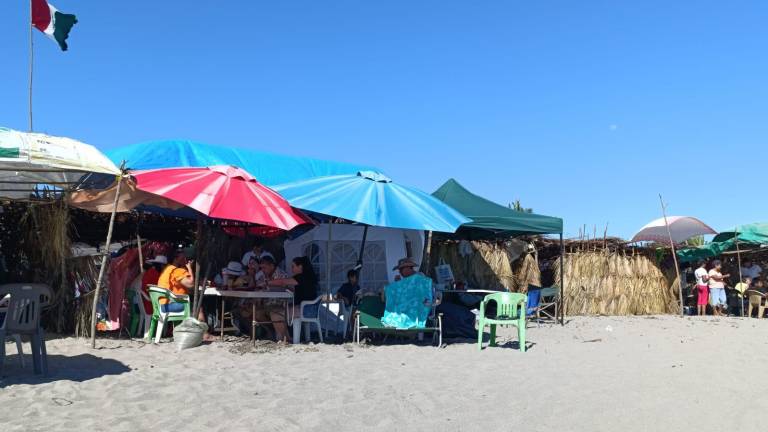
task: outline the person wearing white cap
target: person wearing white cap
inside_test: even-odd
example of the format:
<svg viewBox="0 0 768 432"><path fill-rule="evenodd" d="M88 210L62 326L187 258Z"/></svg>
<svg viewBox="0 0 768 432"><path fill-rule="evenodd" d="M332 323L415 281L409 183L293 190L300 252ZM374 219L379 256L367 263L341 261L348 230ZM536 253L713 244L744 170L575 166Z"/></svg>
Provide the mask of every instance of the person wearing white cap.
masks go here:
<svg viewBox="0 0 768 432"><path fill-rule="evenodd" d="M223 285L229 289L238 288L248 285L247 279L243 277L246 274L241 263L236 261L230 261L225 268L223 268L221 273L222 275Z"/></svg>

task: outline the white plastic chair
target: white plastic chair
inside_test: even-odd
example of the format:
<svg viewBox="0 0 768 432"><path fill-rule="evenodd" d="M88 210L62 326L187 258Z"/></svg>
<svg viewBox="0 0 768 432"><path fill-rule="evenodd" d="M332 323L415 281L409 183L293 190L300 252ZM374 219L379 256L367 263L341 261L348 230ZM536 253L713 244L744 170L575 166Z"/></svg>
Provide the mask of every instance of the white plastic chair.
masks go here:
<svg viewBox="0 0 768 432"><path fill-rule="evenodd" d="M142 318L139 322L137 333L143 331L143 340L148 340L150 336L149 335L151 323L152 315L151 313L147 313L146 308L145 310L144 300L151 302L151 300L147 294L142 290L137 291L139 294L136 298L137 305Z"/></svg>
<svg viewBox="0 0 768 432"><path fill-rule="evenodd" d="M51 297L51 289L45 284L9 284L0 287L0 296L10 292L10 301L4 322L0 329L0 372L2 371L5 355L5 342L6 336L13 335L17 343L17 348L21 356L21 345L20 335L29 335L35 374L47 375L48 371L47 354L45 343L45 335L40 323L40 317L43 307L48 304Z"/></svg>
<svg viewBox="0 0 768 432"><path fill-rule="evenodd" d="M22 343L21 336L17 334L6 336L9 337L13 337L16 343L18 355L21 367L25 369L25 362L23 356L23 347ZM0 305L5 301L5 306L0 306L0 313L7 313L7 304L10 298L10 294L0 293ZM0 327L3 327L4 322L0 322ZM0 343L5 343L5 340L1 340ZM5 295L5 298L1 297Z"/></svg>
<svg viewBox="0 0 768 432"><path fill-rule="evenodd" d="M310 324L316 324L320 342L323 343L323 338L322 329L319 317L320 311L320 303L322 299L322 295L311 301L302 301L299 308L299 316L294 318L292 323L293 331L293 343L301 343L301 331L303 328L305 337L309 342L311 331ZM306 306L317 305L317 312L312 316L305 315L304 310Z"/></svg>

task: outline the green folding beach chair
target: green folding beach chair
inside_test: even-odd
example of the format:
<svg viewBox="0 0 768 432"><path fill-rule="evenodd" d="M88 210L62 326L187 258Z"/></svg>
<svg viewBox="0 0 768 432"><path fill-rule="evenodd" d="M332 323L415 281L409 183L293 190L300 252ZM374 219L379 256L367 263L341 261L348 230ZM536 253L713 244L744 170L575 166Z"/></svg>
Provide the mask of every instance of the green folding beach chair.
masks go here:
<svg viewBox="0 0 768 432"><path fill-rule="evenodd" d="M442 345L442 314L432 314L428 320L428 326L404 329L401 329L385 326L381 320L384 315L385 309L385 304L378 296L367 296L362 298L356 308L355 315L354 339L359 345L362 333L376 333L386 335L398 335L402 336L411 335L417 335L420 333L433 333L433 344L436 340L438 347Z"/></svg>
<svg viewBox="0 0 768 432"><path fill-rule="evenodd" d="M490 339L489 346L496 346L496 330L497 326L514 326L518 328L519 348L521 352L525 352L526 348L525 344L527 296L521 293L500 292L486 295L480 306L480 311L478 317L478 350L482 350L484 330L486 325L490 327ZM487 305L491 302L496 302L496 316L491 318L486 316L486 311Z"/></svg>

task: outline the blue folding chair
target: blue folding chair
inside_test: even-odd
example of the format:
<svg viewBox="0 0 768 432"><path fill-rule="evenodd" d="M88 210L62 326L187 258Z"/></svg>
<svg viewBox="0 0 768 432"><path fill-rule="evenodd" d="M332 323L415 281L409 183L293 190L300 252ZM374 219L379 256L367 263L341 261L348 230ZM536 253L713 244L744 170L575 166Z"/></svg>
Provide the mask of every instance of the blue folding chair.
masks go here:
<svg viewBox="0 0 768 432"><path fill-rule="evenodd" d="M541 294L542 288L534 285L529 285L528 289L527 298L526 314L527 318L536 317L537 326L538 328L540 323L539 310L541 298Z"/></svg>

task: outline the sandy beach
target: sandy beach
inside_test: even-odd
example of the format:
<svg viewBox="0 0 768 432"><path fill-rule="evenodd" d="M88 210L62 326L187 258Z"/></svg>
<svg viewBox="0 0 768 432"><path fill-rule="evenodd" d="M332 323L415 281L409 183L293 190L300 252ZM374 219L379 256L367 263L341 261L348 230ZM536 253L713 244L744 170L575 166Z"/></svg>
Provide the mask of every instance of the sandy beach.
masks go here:
<svg viewBox="0 0 768 432"><path fill-rule="evenodd" d="M764 358L768 358L767 319L653 317L572 318L565 327L546 325L529 328L530 349L526 354L515 350L510 332L501 333L506 345L478 352L474 344L456 341L442 348L404 344L371 345L306 345L279 347L269 344L254 346L242 340L214 343L179 353L169 341L156 346L128 340L98 340L99 350L90 350L86 341L69 338L48 340L51 374L46 379L33 376L29 357L26 370L20 368L13 343L6 346L9 354L0 387L0 414L4 431L91 430L127 431L146 430L284 431L303 430L440 430L444 431L551 430L641 431L648 430L751 430L758 420L747 415L746 406L764 413L768 406L762 384Z"/></svg>

